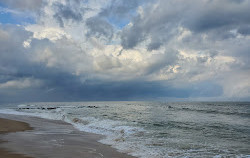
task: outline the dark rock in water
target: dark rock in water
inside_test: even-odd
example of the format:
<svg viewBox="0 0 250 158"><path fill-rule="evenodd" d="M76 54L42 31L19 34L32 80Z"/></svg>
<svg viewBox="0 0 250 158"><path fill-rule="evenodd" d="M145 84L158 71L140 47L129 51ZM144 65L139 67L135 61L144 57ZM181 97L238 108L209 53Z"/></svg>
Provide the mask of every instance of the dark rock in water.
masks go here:
<svg viewBox="0 0 250 158"><path fill-rule="evenodd" d="M89 108L99 108L96 106L86 106Z"/></svg>
<svg viewBox="0 0 250 158"><path fill-rule="evenodd" d="M160 123L153 123L154 127L155 126L161 127L165 125L161 123Z"/></svg>
<svg viewBox="0 0 250 158"><path fill-rule="evenodd" d="M17 109L24 110L31 109L35 109L48 110L53 110L58 108L56 107L47 107L49 108L41 107L21 107Z"/></svg>
<svg viewBox="0 0 250 158"><path fill-rule="evenodd" d="M73 121L75 123L79 122L81 121L77 118L74 118Z"/></svg>
<svg viewBox="0 0 250 158"><path fill-rule="evenodd" d="M22 108L17 108L20 110L25 110L34 109L38 109L36 108L29 107L26 107Z"/></svg>
<svg viewBox="0 0 250 158"><path fill-rule="evenodd" d="M79 106L76 108L84 108L84 106Z"/></svg>
<svg viewBox="0 0 250 158"><path fill-rule="evenodd" d="M168 106L168 108L174 108L172 106Z"/></svg>
<svg viewBox="0 0 250 158"><path fill-rule="evenodd" d="M30 108L18 108L21 109L32 109Z"/></svg>
<svg viewBox="0 0 250 158"><path fill-rule="evenodd" d="M74 118L72 121L75 123L80 123L84 125L86 125L90 122L82 120L78 118Z"/></svg>
<svg viewBox="0 0 250 158"><path fill-rule="evenodd" d="M55 107L51 107L47 108L47 110L52 110L57 108Z"/></svg>

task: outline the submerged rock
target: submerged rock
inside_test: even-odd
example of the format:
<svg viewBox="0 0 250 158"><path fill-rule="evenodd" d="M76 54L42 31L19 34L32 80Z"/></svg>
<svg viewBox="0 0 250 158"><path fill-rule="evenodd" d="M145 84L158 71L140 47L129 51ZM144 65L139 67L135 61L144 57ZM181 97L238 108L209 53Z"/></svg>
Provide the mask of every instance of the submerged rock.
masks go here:
<svg viewBox="0 0 250 158"><path fill-rule="evenodd" d="M100 107L94 106L86 106L89 108L98 108Z"/></svg>

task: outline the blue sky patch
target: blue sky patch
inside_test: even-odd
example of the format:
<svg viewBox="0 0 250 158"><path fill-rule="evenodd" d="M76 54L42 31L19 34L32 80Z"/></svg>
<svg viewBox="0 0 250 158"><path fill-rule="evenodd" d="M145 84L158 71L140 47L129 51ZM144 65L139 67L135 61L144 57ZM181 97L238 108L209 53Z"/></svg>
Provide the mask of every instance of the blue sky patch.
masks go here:
<svg viewBox="0 0 250 158"><path fill-rule="evenodd" d="M35 22L34 18L27 13L23 12L14 11L6 7L4 7L0 2L0 23L5 24L18 24L23 25L28 23L31 24L35 23Z"/></svg>

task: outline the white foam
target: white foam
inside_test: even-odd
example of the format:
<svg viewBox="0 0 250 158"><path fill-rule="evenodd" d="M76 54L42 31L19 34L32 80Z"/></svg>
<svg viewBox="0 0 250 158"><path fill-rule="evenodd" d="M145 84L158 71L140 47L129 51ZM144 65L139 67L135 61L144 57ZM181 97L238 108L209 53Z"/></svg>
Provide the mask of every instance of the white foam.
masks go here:
<svg viewBox="0 0 250 158"><path fill-rule="evenodd" d="M35 116L35 114L23 112L17 111L13 109L0 109L0 113L5 114L21 115L24 115Z"/></svg>
<svg viewBox="0 0 250 158"><path fill-rule="evenodd" d="M79 119L85 122L89 122L85 126L80 123L76 123L71 120L66 121L74 125L74 127L82 131L98 134L104 135L107 136L103 139L98 142L100 142L104 144L110 145L115 148L122 152L124 152L137 157L142 157L146 158L159 157L160 149L159 150L155 150L146 146L147 140L144 139L146 138L140 138L142 139L135 138L135 134L141 133L145 133L147 131L142 128L130 126L125 126L126 123L121 121L116 121L105 119L107 120L101 120L91 117L83 117Z"/></svg>
<svg viewBox="0 0 250 158"><path fill-rule="evenodd" d="M50 113L47 113L43 112L45 113L35 112L31 113L29 112L17 111L13 109L0 109L0 113L7 114L20 115L31 116L38 117L46 119L58 120L62 120L62 115L60 114L52 113L54 114Z"/></svg>
<svg viewBox="0 0 250 158"><path fill-rule="evenodd" d="M35 105L31 105L23 104L19 104L21 105L16 106L20 108L31 107L35 107Z"/></svg>
<svg viewBox="0 0 250 158"><path fill-rule="evenodd" d="M131 140L136 133L140 133L147 132L142 128L125 125L127 122L117 121L106 119L105 120L92 117L84 117L76 118L66 114L62 108L58 108L54 110L42 110L38 108L36 109L21 111L17 111L13 109L0 109L0 113L9 114L20 115L33 116L47 119L58 120L62 120L66 122L70 123L76 128L81 131L98 134L105 135L106 137L98 142L110 145L115 148L122 152L124 152L134 156L141 157L149 158L153 157L157 157L159 151L153 151L152 149L145 147L145 140ZM25 105L18 105L19 108L28 107ZM73 120L77 118L77 122Z"/></svg>
<svg viewBox="0 0 250 158"><path fill-rule="evenodd" d="M110 145L115 148L122 152L124 152L137 157L150 158L155 158L180 157L196 157L192 154L193 152L182 151L175 149L168 149L165 147L158 146L156 147L152 146L156 141L157 139L148 136L147 134L152 135L151 131L138 127L134 124L123 121L117 121L109 119L101 119L93 117L87 117L82 115L78 115L74 116L74 112L77 112L77 109L73 109L76 107L68 106L59 106L55 109L49 110L46 108L38 107L34 105L19 105L17 110L11 109L0 109L0 113L19 115L33 116L47 119L58 120L62 120L66 122L70 123L76 128L81 131L98 134L105 135L106 137L98 142ZM220 157L225 155L218 155L214 158ZM27 110L26 107L33 107ZM243 157L242 155L238 157ZM170 156L167 154L170 153ZM202 151L199 152L202 153ZM249 155L246 156L249 157Z"/></svg>

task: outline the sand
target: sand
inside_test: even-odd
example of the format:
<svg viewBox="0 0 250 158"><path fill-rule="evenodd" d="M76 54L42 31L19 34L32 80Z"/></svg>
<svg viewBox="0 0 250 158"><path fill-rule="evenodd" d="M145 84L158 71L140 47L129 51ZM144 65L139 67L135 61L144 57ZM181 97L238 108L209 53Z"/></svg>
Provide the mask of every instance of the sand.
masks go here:
<svg viewBox="0 0 250 158"><path fill-rule="evenodd" d="M124 153L119 152L115 149L110 146L102 144L98 142L103 136L91 133L83 132L76 129L70 124L60 121L50 120L34 117L11 115L0 114L0 118L1 117L6 119L0 119L0 131L5 134L0 134L0 140L5 141L0 144L0 158L26 158L30 157L37 158L99 158L135 158ZM30 130L32 126L34 130ZM10 121L12 120L17 120L19 121ZM11 120L5 120L10 118ZM7 132L13 132L11 133L5 133ZM12 151L12 153L6 151ZM17 154L12 154L13 152ZM4 153L5 155L1 157ZM16 132L21 131L23 132Z"/></svg>
<svg viewBox="0 0 250 158"><path fill-rule="evenodd" d="M29 130L33 129L29 126L29 124L23 122L11 120L5 119L0 118L0 134L4 134L12 132L15 132ZM0 158L28 158L30 157L26 156L20 154L16 154L7 150L3 148L0 148ZM4 143L4 141L0 140L0 143Z"/></svg>

